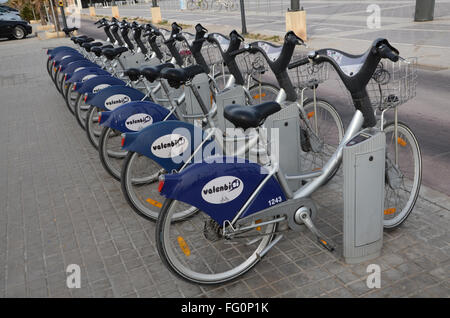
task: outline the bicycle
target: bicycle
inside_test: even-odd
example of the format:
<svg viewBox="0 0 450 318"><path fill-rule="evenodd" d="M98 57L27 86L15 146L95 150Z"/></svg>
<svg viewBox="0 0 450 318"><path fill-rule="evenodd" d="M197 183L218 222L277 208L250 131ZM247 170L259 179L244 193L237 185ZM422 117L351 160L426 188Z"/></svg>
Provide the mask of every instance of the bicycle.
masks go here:
<svg viewBox="0 0 450 318"><path fill-rule="evenodd" d="M376 39L365 54L351 55L337 50L329 49L317 50L298 62L298 65L330 63L336 71L351 95L355 106L355 112L342 140L334 153L320 171L313 171L309 175L296 176L310 180L294 193L288 185L286 176L278 164L278 158L272 153L268 153L270 160L264 165L250 162L238 163L230 158L211 157L203 162L190 165L181 171L160 177L159 188L160 194L166 198L159 215L156 227L156 242L159 254L163 262L171 272L188 281L203 284L213 284L227 282L240 276L256 265L283 237L282 231L276 228L282 222L287 223L289 230L300 231L304 225L313 233L320 245L329 250L334 250L334 244L323 235L315 226L313 221L317 212L314 201L310 199L310 195L324 184L342 160L343 147L362 129L371 130L377 123L366 88L381 59L399 60L399 52L385 39ZM225 117L239 128L256 128L262 140L266 140L261 126L264 121L283 110L278 102L245 108L234 105L228 106L225 110ZM201 211L183 222L172 222L172 218L178 203L196 207ZM350 75L339 61L335 54L339 54L343 60L352 65L358 65Z"/></svg>
<svg viewBox="0 0 450 318"><path fill-rule="evenodd" d="M223 7L224 8L228 11L233 11L238 9L238 5L235 0L213 0L212 4L211 5L212 9L216 11L220 11Z"/></svg>
<svg viewBox="0 0 450 318"><path fill-rule="evenodd" d="M188 0L187 3L187 9L190 10L198 9L207 10L208 8L208 2L205 0Z"/></svg>

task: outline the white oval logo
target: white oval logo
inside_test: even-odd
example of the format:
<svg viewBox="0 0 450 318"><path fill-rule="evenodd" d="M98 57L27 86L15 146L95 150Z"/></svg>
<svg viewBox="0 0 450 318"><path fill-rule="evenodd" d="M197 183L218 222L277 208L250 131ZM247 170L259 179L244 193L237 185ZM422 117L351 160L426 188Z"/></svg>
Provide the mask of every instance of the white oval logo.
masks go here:
<svg viewBox="0 0 450 318"><path fill-rule="evenodd" d="M75 69L74 72L78 72L77 71L85 69L85 67L79 67Z"/></svg>
<svg viewBox="0 0 450 318"><path fill-rule="evenodd" d="M188 148L189 144L188 139L184 136L179 134L171 134L162 136L155 140L151 146L151 150L154 155L161 158L172 158L178 156L184 152Z"/></svg>
<svg viewBox="0 0 450 318"><path fill-rule="evenodd" d="M113 110L119 106L120 106L131 101L131 99L129 96L122 94L117 94L109 97L105 100L104 106L109 110Z"/></svg>
<svg viewBox="0 0 450 318"><path fill-rule="evenodd" d="M101 90L105 88L111 86L108 84L101 84L99 85L98 85L95 87L94 88L92 91L94 93L96 93Z"/></svg>
<svg viewBox="0 0 450 318"><path fill-rule="evenodd" d="M206 202L214 204L222 204L227 203L235 199L243 192L244 186L242 180L236 177L232 176L223 176L214 179L208 182L203 188L201 193L202 197Z"/></svg>
<svg viewBox="0 0 450 318"><path fill-rule="evenodd" d="M84 82L88 80L97 76L96 74L89 74L82 78L82 82Z"/></svg>
<svg viewBox="0 0 450 318"><path fill-rule="evenodd" d="M71 57L71 55L68 55L64 56L60 59L63 60L67 58Z"/></svg>
<svg viewBox="0 0 450 318"><path fill-rule="evenodd" d="M152 117L148 114L143 113L139 113L131 116L126 119L125 124L126 128L130 130L137 131L139 131L149 125L153 123L153 121Z"/></svg>

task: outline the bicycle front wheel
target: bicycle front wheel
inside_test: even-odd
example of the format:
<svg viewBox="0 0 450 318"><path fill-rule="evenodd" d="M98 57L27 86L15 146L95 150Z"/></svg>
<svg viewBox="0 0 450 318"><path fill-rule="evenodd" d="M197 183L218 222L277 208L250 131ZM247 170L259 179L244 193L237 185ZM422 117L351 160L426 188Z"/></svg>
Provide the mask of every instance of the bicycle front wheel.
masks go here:
<svg viewBox="0 0 450 318"><path fill-rule="evenodd" d="M159 254L164 264L175 274L188 281L201 284L214 284L226 282L238 277L246 272L258 263L264 250L272 240L276 227L276 223L264 224L266 220L261 220L262 226L256 226L235 237L224 239L222 231L222 227L201 211L185 221L176 223L172 222L177 206L184 203L168 199L164 204L156 225L156 243ZM244 224L251 226L255 224Z"/></svg>
<svg viewBox="0 0 450 318"><path fill-rule="evenodd" d="M306 116L306 120L313 133L308 133L306 126L306 122L301 121L301 153L302 157L301 168L302 172L309 172L320 169L324 166L335 152L344 135L344 129L341 118L336 110L331 104L324 100L320 99L316 99L316 106L313 100L307 100L303 106ZM330 175L329 180L333 177L339 168L338 166Z"/></svg>
<svg viewBox="0 0 450 318"><path fill-rule="evenodd" d="M254 105L262 103L271 101L275 101L277 96L279 92L279 88L275 86L268 83L258 83L249 88L249 97L250 99L249 104Z"/></svg>
<svg viewBox="0 0 450 318"><path fill-rule="evenodd" d="M386 163L384 213L384 228L392 229L401 225L407 218L413 209L419 194L422 176L422 166L421 151L417 139L410 128L403 123L398 122L397 141L395 137L395 124L392 122L385 125L384 130L386 137Z"/></svg>

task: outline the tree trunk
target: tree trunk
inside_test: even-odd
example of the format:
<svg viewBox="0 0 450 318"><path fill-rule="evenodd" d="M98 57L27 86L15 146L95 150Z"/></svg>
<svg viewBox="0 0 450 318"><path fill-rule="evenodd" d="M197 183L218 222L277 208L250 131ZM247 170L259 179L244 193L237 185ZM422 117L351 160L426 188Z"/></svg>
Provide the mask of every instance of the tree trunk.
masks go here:
<svg viewBox="0 0 450 318"><path fill-rule="evenodd" d="M45 8L43 4L41 4L39 12L40 12L41 25L47 25L46 16Z"/></svg>

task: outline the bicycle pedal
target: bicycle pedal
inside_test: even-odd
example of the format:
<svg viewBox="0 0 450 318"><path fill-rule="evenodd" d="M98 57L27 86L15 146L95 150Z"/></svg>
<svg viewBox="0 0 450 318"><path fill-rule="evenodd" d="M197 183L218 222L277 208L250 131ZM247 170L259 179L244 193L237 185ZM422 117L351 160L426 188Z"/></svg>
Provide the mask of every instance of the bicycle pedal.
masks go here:
<svg viewBox="0 0 450 318"><path fill-rule="evenodd" d="M318 240L319 244L320 244L325 248L331 252L335 250L335 246L334 245L331 241L323 239L324 238L318 237Z"/></svg>

